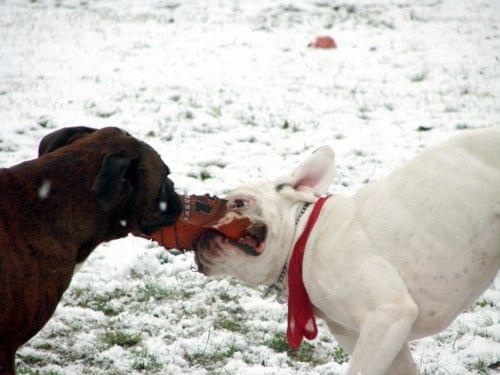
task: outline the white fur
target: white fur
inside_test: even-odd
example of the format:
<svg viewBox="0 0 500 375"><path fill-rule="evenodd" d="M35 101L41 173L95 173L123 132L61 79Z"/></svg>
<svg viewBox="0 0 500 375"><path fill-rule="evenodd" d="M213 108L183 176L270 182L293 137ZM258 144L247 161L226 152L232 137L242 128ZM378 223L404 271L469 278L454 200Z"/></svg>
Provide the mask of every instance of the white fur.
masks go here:
<svg viewBox="0 0 500 375"><path fill-rule="evenodd" d="M418 372L409 351L408 341L437 333L445 328L484 291L496 276L500 260L500 128L466 132L426 151L379 182L369 184L352 196L334 196L327 201L308 242L303 263L304 282L318 317L324 319L337 340L352 355L347 374L410 374ZM240 212L269 226L264 252L258 256L247 255L218 239L199 249L198 260L208 275L225 274L236 276L251 284L268 284L275 281L283 264L289 260L293 244L304 225L311 208L307 211L296 230L294 220L301 201L314 199L314 195L325 193L333 177L333 152L328 148L321 148L289 176L274 182L262 182L245 185L232 192L228 197L247 196L255 200L255 204ZM299 181L315 181L309 186L296 186ZM290 185L276 191L277 183Z"/></svg>

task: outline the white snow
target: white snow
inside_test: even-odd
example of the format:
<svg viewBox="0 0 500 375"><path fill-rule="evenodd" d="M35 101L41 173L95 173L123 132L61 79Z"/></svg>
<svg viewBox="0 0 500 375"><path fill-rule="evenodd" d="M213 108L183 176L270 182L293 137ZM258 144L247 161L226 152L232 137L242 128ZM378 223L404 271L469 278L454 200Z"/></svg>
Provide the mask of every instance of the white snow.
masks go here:
<svg viewBox="0 0 500 375"><path fill-rule="evenodd" d="M161 203L160 201L159 207L161 211L166 211L167 207L167 203L163 201Z"/></svg>
<svg viewBox="0 0 500 375"><path fill-rule="evenodd" d="M331 192L351 193L371 180L381 177L431 144L467 129L500 125L499 87L500 7L497 0L348 1L288 0L185 0L112 1L108 0L0 1L0 167L6 167L36 157L39 139L55 129L70 125L119 126L155 147L169 166L178 192L220 194L245 181L282 176L319 145L328 144L335 150L338 174ZM210 280L193 271L193 254L176 255L146 241L132 236L98 247L74 277L51 321L18 353L17 364L20 373L125 373L203 374L207 373L276 374L344 374L348 365L336 363L333 353L337 345L324 324L318 321L319 337L298 356L290 356L279 347L286 329L286 307L260 297L262 290L246 287L234 279ZM462 374L483 371L489 364L500 361L500 279L474 305L441 334L412 343L412 352L423 374ZM141 336L138 344L109 344L101 336L107 331ZM318 35L331 35L339 46L334 50L314 50L306 47Z"/></svg>
<svg viewBox="0 0 500 375"><path fill-rule="evenodd" d="M51 186L49 181L47 180L43 180L38 190L38 195L41 200L47 199L49 196Z"/></svg>

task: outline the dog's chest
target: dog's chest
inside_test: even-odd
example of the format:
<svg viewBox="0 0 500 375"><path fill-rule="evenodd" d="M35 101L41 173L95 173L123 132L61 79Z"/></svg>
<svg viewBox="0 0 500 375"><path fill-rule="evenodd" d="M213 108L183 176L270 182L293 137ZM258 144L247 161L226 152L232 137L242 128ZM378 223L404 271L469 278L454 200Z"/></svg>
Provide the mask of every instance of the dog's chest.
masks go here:
<svg viewBox="0 0 500 375"><path fill-rule="evenodd" d="M310 259L304 259L303 272L304 284L307 291L316 315L321 318L328 321L332 321L348 329L355 329L356 325L349 310L349 306L356 300L359 300L360 296L356 295L359 291L351 290L352 286L343 278L337 277L334 267L327 269L315 267L310 267Z"/></svg>
<svg viewBox="0 0 500 375"><path fill-rule="evenodd" d="M349 330L356 330L356 322L353 320L352 315L346 307L347 305L345 299L346 297L344 293L336 288L333 288L327 293L323 290L311 284L308 288L306 285L313 308L314 315L327 322L328 324L332 322Z"/></svg>

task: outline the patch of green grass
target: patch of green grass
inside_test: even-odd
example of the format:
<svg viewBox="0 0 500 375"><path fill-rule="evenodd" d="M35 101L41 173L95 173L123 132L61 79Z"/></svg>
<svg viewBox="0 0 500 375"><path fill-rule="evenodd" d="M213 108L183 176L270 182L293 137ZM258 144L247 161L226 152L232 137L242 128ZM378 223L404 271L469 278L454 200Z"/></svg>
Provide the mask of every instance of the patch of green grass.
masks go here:
<svg viewBox="0 0 500 375"><path fill-rule="evenodd" d="M214 328L216 329L220 329L227 330L233 332L238 332L244 334L249 332L249 330L247 326L240 320L242 319L234 318L228 318L220 316L219 315L214 322Z"/></svg>
<svg viewBox="0 0 500 375"><path fill-rule="evenodd" d="M193 308L187 308L183 306L181 308L180 316L195 316L201 319L203 319L210 315L210 314L205 305L199 305Z"/></svg>
<svg viewBox="0 0 500 375"><path fill-rule="evenodd" d="M275 351L280 353L283 352L288 352L290 349L288 344L285 338L285 336L279 333L276 333L273 337L265 342L265 345L269 347Z"/></svg>
<svg viewBox="0 0 500 375"><path fill-rule="evenodd" d="M371 117L367 114L371 112L371 110L365 103L358 108L358 117L364 120L369 120L370 118Z"/></svg>
<svg viewBox="0 0 500 375"><path fill-rule="evenodd" d="M192 290L188 290L182 289L180 292L180 297L181 295L182 299L188 299L192 297L196 294L196 292Z"/></svg>
<svg viewBox="0 0 500 375"><path fill-rule="evenodd" d="M218 162L214 162L213 165L215 165L215 166L220 168L223 169L227 166L226 165L224 162L220 162L220 161Z"/></svg>
<svg viewBox="0 0 500 375"><path fill-rule="evenodd" d="M226 163L219 161L208 161L210 162L202 163L199 165L202 167L207 168L211 166L214 166L222 169L226 167Z"/></svg>
<svg viewBox="0 0 500 375"><path fill-rule="evenodd" d="M169 255L167 251L163 252L162 250L162 252L157 254L156 256L161 264L166 264L171 263L171 260L169 259Z"/></svg>
<svg viewBox="0 0 500 375"><path fill-rule="evenodd" d="M486 364L484 360L480 359L476 360L478 361L472 363L467 366L469 370L474 372L478 374L484 374L484 375L488 374L488 369Z"/></svg>
<svg viewBox="0 0 500 375"><path fill-rule="evenodd" d="M209 313L206 308L201 307L192 311L193 314L197 316L197 317L201 319L206 318Z"/></svg>
<svg viewBox="0 0 500 375"><path fill-rule="evenodd" d="M115 316L121 313L124 310L118 309L120 308L115 308L108 305L108 301L95 301L95 303L92 303L87 306L94 310L103 312L106 316Z"/></svg>
<svg viewBox="0 0 500 375"><path fill-rule="evenodd" d="M289 358L294 359L301 362L319 362L319 360L314 357L314 346L306 342L302 342L301 346L299 350L295 351L290 348L286 339L285 335L281 333L276 333L273 337L265 342L265 345L269 347L277 352L286 352Z"/></svg>
<svg viewBox="0 0 500 375"><path fill-rule="evenodd" d="M225 302L233 301L236 299L228 293L224 291L218 294L219 299Z"/></svg>
<svg viewBox="0 0 500 375"><path fill-rule="evenodd" d="M166 134L168 135L162 135L160 139L165 142L169 142L173 140L173 136L170 134Z"/></svg>
<svg viewBox="0 0 500 375"><path fill-rule="evenodd" d="M38 349L47 350L53 350L54 348L54 346L49 342L40 342L42 343L35 344L34 347Z"/></svg>
<svg viewBox="0 0 500 375"><path fill-rule="evenodd" d="M210 115L216 118L218 118L222 116L222 108L219 106L213 106L210 108L211 112Z"/></svg>
<svg viewBox="0 0 500 375"><path fill-rule="evenodd" d="M496 304L492 301L485 299L476 302L476 306L477 305L481 307L485 307L487 306L494 307L495 305Z"/></svg>
<svg viewBox="0 0 500 375"><path fill-rule="evenodd" d="M137 298L139 302L143 302L148 301L152 299L157 300L164 300L171 299L176 293L174 290L165 288L157 283L148 282L139 286Z"/></svg>
<svg viewBox="0 0 500 375"><path fill-rule="evenodd" d="M202 170L199 175L200 180L203 181L204 181L211 178L212 177L208 171L206 170Z"/></svg>
<svg viewBox="0 0 500 375"><path fill-rule="evenodd" d="M104 118L108 118L112 116L117 113L117 110L115 109L111 109L109 110L100 110L96 111L95 115L98 117Z"/></svg>
<svg viewBox="0 0 500 375"><path fill-rule="evenodd" d="M434 338L440 345L444 345L452 341L453 339L453 337L451 333L440 333L442 334L435 335Z"/></svg>
<svg viewBox="0 0 500 375"><path fill-rule="evenodd" d="M434 375L438 373L442 373L440 372L440 368L437 364L433 364L425 363L423 368L420 369L420 374L423 375Z"/></svg>
<svg viewBox="0 0 500 375"><path fill-rule="evenodd" d="M100 311L109 316L113 316L117 315L123 311L121 308L115 308L109 305L110 300L117 298L123 297L126 293L125 291L118 289L103 294L99 294L94 290L88 287L84 288L76 288L72 289L70 293L72 301L76 301L76 305L81 307L88 308L96 311Z"/></svg>
<svg viewBox="0 0 500 375"><path fill-rule="evenodd" d="M154 304L146 301L141 301L143 302L134 303L130 306L129 310L135 313L136 314L151 314L154 307Z"/></svg>
<svg viewBox="0 0 500 375"><path fill-rule="evenodd" d="M61 375L61 373L55 370L44 370L34 369L23 364L22 364L16 368L16 373L19 375Z"/></svg>
<svg viewBox="0 0 500 375"><path fill-rule="evenodd" d="M338 363L338 364L342 364L347 362L349 361L349 357L347 353L339 346L338 346L333 350L332 354L334 361Z"/></svg>
<svg viewBox="0 0 500 375"><path fill-rule="evenodd" d="M146 271L133 269L130 272L130 276L134 279L138 279L140 280L144 278L144 277L148 275ZM156 246L156 244L152 244L152 248L154 246Z"/></svg>
<svg viewBox="0 0 500 375"><path fill-rule="evenodd" d="M469 329L462 323L458 323L457 326L458 326L456 330L455 331L456 335L454 336L456 337L455 340L460 338L465 335L465 334L469 332Z"/></svg>
<svg viewBox="0 0 500 375"><path fill-rule="evenodd" d="M394 107L392 103L387 102L382 105L388 110L391 111L395 110L394 109Z"/></svg>
<svg viewBox="0 0 500 375"><path fill-rule="evenodd" d="M233 345L224 350L208 354L204 353L197 353L190 355L186 355L184 358L193 364L199 365L206 369L213 369L216 364L224 361L232 357L237 350Z"/></svg>
<svg viewBox="0 0 500 375"><path fill-rule="evenodd" d="M136 353L136 357L132 364L132 368L138 370L160 370L163 366L161 362L159 362L155 355L151 353L145 348Z"/></svg>
<svg viewBox="0 0 500 375"><path fill-rule="evenodd" d="M427 75L426 72L420 72L411 76L410 79L411 82L420 82L424 81Z"/></svg>
<svg viewBox="0 0 500 375"><path fill-rule="evenodd" d="M42 356L34 354L18 354L18 355L22 360L25 363L29 365L36 365L41 363L45 361L45 358Z"/></svg>
<svg viewBox="0 0 500 375"><path fill-rule="evenodd" d="M141 341L141 336L137 334L132 333L128 333L124 331L107 331L100 336L101 341L105 343L110 346L118 345L124 347L129 347L133 346L137 344Z"/></svg>
<svg viewBox="0 0 500 375"><path fill-rule="evenodd" d="M306 342L303 342L299 350L295 352L292 352L292 354L288 356L294 358L297 360L301 362L317 362L317 361L314 357L314 346Z"/></svg>
<svg viewBox="0 0 500 375"><path fill-rule="evenodd" d="M492 317L490 316L485 316L482 320L481 324L482 324L483 327L489 327L494 325L495 323Z"/></svg>

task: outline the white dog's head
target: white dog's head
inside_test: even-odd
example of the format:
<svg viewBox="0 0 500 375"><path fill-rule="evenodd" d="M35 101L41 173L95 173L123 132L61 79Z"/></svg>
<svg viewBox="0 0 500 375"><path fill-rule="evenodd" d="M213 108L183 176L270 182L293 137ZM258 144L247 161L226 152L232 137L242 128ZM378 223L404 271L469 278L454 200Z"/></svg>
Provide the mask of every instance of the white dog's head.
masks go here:
<svg viewBox="0 0 500 375"><path fill-rule="evenodd" d="M268 284L274 282L292 250L295 230L295 217L305 202L314 202L318 196L326 192L333 179L335 172L333 151L326 145L315 151L310 157L299 165L291 174L273 181L250 183L236 188L227 195L229 211L228 215L238 214L249 218L253 224L237 242L213 232L206 233L198 243L195 259L201 272L208 276L219 275L229 275L237 277L251 285Z"/></svg>

